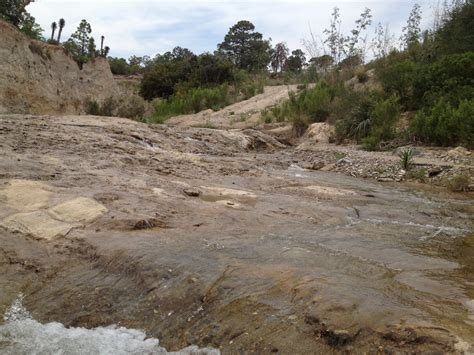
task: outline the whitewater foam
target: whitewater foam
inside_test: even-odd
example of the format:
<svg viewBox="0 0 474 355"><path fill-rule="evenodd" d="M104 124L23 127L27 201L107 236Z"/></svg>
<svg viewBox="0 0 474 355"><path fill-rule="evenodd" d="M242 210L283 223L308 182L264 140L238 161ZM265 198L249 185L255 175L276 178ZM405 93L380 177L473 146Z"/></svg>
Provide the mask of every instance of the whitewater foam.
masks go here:
<svg viewBox="0 0 474 355"><path fill-rule="evenodd" d="M34 320L22 304L22 298L21 294L4 315L5 324L0 326L0 354L32 354L36 355L51 354L79 354L103 354L107 355L136 354L150 354L215 355L221 354L218 350L205 348L201 349L196 346L191 346L177 352L167 352L165 348L159 346L159 340L155 338L147 338L143 331L116 326L100 327L92 329L80 328L66 328L61 323L55 322L44 324Z"/></svg>

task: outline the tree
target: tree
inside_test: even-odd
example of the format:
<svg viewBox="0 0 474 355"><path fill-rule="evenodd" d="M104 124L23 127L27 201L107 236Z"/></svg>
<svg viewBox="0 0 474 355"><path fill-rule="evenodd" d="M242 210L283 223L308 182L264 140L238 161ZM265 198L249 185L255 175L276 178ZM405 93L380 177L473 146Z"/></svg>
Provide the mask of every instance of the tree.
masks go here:
<svg viewBox="0 0 474 355"><path fill-rule="evenodd" d="M8 22L12 23L16 27L20 28L22 23L24 22L27 15L26 6L30 4L34 0L2 0L0 3L0 18Z"/></svg>
<svg viewBox="0 0 474 355"><path fill-rule="evenodd" d="M400 40L402 45L405 49L409 49L419 44L422 32L420 26L422 15L421 8L419 4L415 4L412 9L405 27L403 27L402 34Z"/></svg>
<svg viewBox="0 0 474 355"><path fill-rule="evenodd" d="M101 39L100 55L103 56L104 56L104 42L105 38L102 34Z"/></svg>
<svg viewBox="0 0 474 355"><path fill-rule="evenodd" d="M221 53L235 64L238 68L250 71L256 71L266 69L270 61L270 42L266 40L263 40L263 36L260 32L255 32L255 27L250 21L240 21L230 28L222 43L217 46L220 53Z"/></svg>
<svg viewBox="0 0 474 355"><path fill-rule="evenodd" d="M316 68L318 72L327 73L331 67L334 63L334 60L332 56L326 54L321 56L312 58L310 60L310 64Z"/></svg>
<svg viewBox="0 0 474 355"><path fill-rule="evenodd" d="M448 11L447 9L442 27L438 29L435 34L436 46L437 44L439 54L451 54L462 53L470 51L474 51L474 37L472 34L474 26L474 0L468 0L460 4L454 4Z"/></svg>
<svg viewBox="0 0 474 355"><path fill-rule="evenodd" d="M85 63L89 60L89 53L90 35L92 31L90 24L86 20L82 20L77 29L71 36L65 44L65 47L80 66Z"/></svg>
<svg viewBox="0 0 474 355"><path fill-rule="evenodd" d="M59 29L58 33L57 42L60 43L60 41L63 29L64 29L65 25L66 24L64 19L62 17L59 21Z"/></svg>
<svg viewBox="0 0 474 355"><path fill-rule="evenodd" d="M89 40L88 47L88 54L90 58L94 58L96 55L96 48L95 41L93 37L92 36Z"/></svg>
<svg viewBox="0 0 474 355"><path fill-rule="evenodd" d="M20 26L20 31L24 33L31 38L37 40L44 40L43 36L42 35L43 30L38 23L37 24L35 18L28 13L26 13L23 18L22 22Z"/></svg>
<svg viewBox="0 0 474 355"><path fill-rule="evenodd" d="M290 56L286 62L285 69L291 72L299 73L303 70L306 65L306 58L304 53L301 49L297 49L297 50L292 51L292 55Z"/></svg>
<svg viewBox="0 0 474 355"><path fill-rule="evenodd" d="M235 68L232 62L231 62L226 58L220 55L214 55L209 53L205 53L198 56L196 65L192 70L189 80L193 86L203 86L218 85L232 80Z"/></svg>
<svg viewBox="0 0 474 355"><path fill-rule="evenodd" d="M276 73L283 70L284 67L288 58L289 50L286 44L287 43L282 42L276 44L274 49L272 50L271 59L271 66L274 72Z"/></svg>
<svg viewBox="0 0 474 355"><path fill-rule="evenodd" d="M341 59L343 53L344 45L345 40L341 33L340 27L341 27L340 13L340 9L336 6L333 11L329 28L324 30L324 34L327 36L324 42L328 47L332 58L334 63L339 63Z"/></svg>
<svg viewBox="0 0 474 355"><path fill-rule="evenodd" d="M55 22L54 21L51 25L51 29L52 31L50 41L52 42L54 39L54 35L57 28L57 23Z"/></svg>
<svg viewBox="0 0 474 355"><path fill-rule="evenodd" d="M345 41L346 46L345 53L347 57L354 57L358 56L363 59L365 56L365 47L361 48L357 46L362 39L362 43L366 43L366 38L361 38L361 34L370 26L372 22L372 17L370 8L366 8L357 21L356 19L356 24L355 28L351 32L351 36L348 36Z"/></svg>
<svg viewBox="0 0 474 355"><path fill-rule="evenodd" d="M375 36L371 44L372 51L375 57L375 58L379 59L384 57L388 55L393 49L393 44L395 40L394 35L390 34L389 26L390 25L386 24L385 29L379 22L375 30Z"/></svg>
<svg viewBox="0 0 474 355"><path fill-rule="evenodd" d="M111 72L115 75L126 75L130 74L129 66L125 58L115 58L109 57L108 60L110 66Z"/></svg>

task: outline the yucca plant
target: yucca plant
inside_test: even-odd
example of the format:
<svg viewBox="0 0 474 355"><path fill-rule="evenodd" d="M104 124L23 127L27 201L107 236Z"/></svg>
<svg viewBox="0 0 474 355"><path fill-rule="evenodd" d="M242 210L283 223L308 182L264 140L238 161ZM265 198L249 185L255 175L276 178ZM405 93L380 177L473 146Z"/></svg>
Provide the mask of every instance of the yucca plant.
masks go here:
<svg viewBox="0 0 474 355"><path fill-rule="evenodd" d="M412 148L407 148L409 149L404 150L399 154L400 160L400 164L402 168L403 169L408 171L412 165L413 161L414 152Z"/></svg>
<svg viewBox="0 0 474 355"><path fill-rule="evenodd" d="M58 33L57 42L60 43L62 32L65 26L65 24L66 24L64 19L62 17L59 21L59 29Z"/></svg>

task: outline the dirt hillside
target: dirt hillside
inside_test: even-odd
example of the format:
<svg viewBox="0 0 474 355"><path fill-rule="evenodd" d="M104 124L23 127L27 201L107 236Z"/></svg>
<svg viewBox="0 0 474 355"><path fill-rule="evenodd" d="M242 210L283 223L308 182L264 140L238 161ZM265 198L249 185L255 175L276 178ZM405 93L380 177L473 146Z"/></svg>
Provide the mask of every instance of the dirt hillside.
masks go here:
<svg viewBox="0 0 474 355"><path fill-rule="evenodd" d="M68 55L62 47L48 44L38 41L32 40L6 22L0 21L0 113L63 114L78 114L84 112L83 102L89 98L100 102L111 96L118 95L118 90L106 58L98 58L84 65L81 71L76 62Z"/></svg>

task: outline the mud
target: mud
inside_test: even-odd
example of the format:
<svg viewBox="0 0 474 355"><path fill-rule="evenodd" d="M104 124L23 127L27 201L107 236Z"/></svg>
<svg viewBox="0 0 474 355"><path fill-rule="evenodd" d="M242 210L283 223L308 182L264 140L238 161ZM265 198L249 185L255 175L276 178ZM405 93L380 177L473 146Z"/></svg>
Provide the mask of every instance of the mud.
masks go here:
<svg viewBox="0 0 474 355"><path fill-rule="evenodd" d="M331 172L305 170L299 167L301 152L285 147L272 137L252 129L231 131L186 127L151 126L123 119L85 116L50 117L3 115L0 121L0 314L4 313L22 292L26 309L41 323L59 322L65 326L91 329L113 325L141 330L169 350L180 350L190 345L220 349L223 353L244 352L272 353L407 352L474 352L474 247L472 194L452 194L436 188L370 181ZM67 225L70 231L43 239L37 229L48 224L34 222L35 228L13 228L8 222L15 216L34 213L50 221Z"/></svg>

